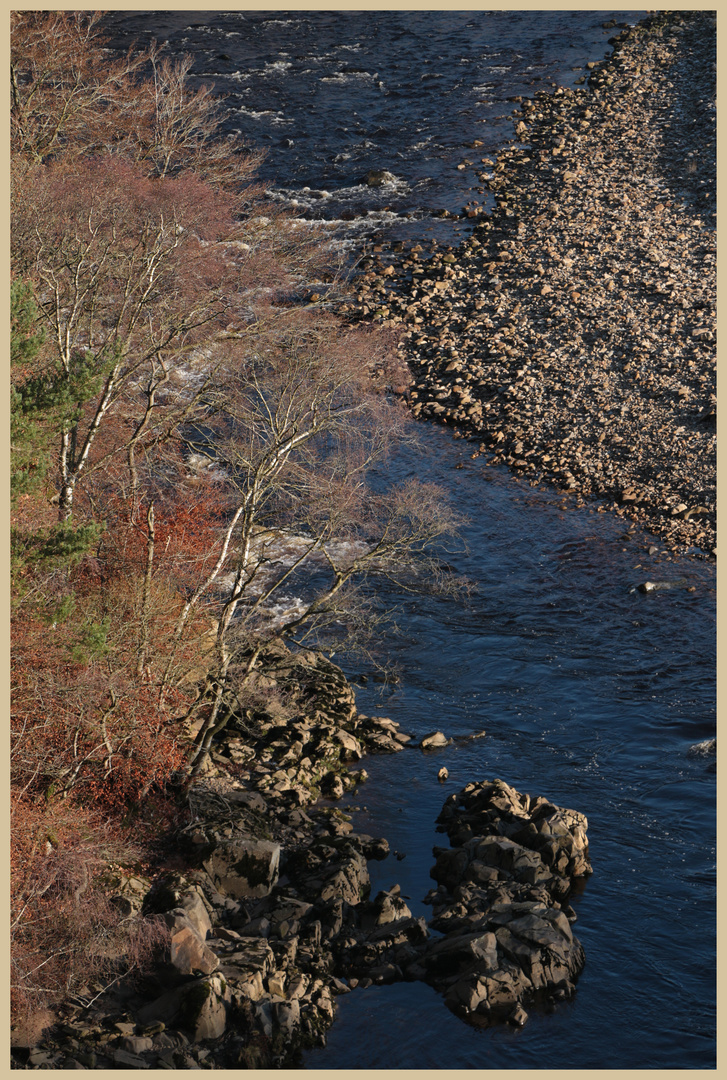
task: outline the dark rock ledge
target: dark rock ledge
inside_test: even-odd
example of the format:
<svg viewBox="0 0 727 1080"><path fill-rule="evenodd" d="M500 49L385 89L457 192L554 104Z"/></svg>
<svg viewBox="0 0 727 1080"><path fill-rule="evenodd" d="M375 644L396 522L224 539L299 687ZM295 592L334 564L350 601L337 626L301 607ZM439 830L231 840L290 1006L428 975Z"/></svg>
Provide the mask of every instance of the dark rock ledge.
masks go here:
<svg viewBox="0 0 727 1080"><path fill-rule="evenodd" d="M241 714L216 745L213 768L189 792L191 819L176 838L176 863L184 869L160 873L152 882L122 871L107 876L106 886L128 920L160 916L170 932L167 950L143 981L121 978L107 988L96 984L81 988L38 1044L13 1047L13 1068L100 1069L268 1068L299 1064L304 1047L325 1044L325 1032L334 1019L337 996L375 983L422 979L439 989L452 1010L475 1023L503 1020L525 1023L524 1001L570 996L585 957L569 926L574 916L567 903L572 880L590 872L584 816L514 791L502 782L472 784L447 800L439 820L453 847L435 849L432 929L444 935L433 937L425 919L413 917L397 886L371 899L367 861L388 856L387 840L354 833L350 820L331 801L366 778L364 770L350 768L366 753L400 751L409 740L392 720L357 713L353 692L339 668L315 653L292 654L278 645L270 652L282 698L263 715Z"/></svg>
<svg viewBox="0 0 727 1080"><path fill-rule="evenodd" d="M428 944L417 973L445 993L445 1001L454 1012L475 1023L484 1024L504 1018L522 1027L527 1018L522 1002L558 1000L572 996L576 980L585 962L584 950L570 928L576 917L568 901L575 880L593 872L588 858L587 821L582 813L557 807L545 798L520 794L501 780L471 784L448 798L439 817L439 829L449 835L451 847L433 849L437 860L431 874L440 885L426 898L432 903L435 917L429 925L445 936Z"/></svg>

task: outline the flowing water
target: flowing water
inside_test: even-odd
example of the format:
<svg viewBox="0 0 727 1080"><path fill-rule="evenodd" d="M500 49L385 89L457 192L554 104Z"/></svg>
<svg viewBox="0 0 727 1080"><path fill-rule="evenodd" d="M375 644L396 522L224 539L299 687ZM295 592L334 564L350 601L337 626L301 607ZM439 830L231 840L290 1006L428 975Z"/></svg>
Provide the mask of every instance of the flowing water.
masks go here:
<svg viewBox="0 0 727 1080"><path fill-rule="evenodd" d="M573 901L587 961L574 999L551 1013L534 1009L525 1028L472 1029L448 1012L439 995L422 983L375 987L343 996L326 1048L306 1054L307 1068L560 1068L713 1068L715 1064L715 759L689 753L692 745L715 735L715 575L708 563L646 553L651 541L610 516L567 508L559 495L534 490L471 454L472 446L440 429L422 425L423 447L403 450L376 479L382 485L413 475L440 483L453 503L468 515L465 550L444 557L476 587L464 600L381 595L381 604L395 604L400 636L390 642L401 680L385 687L371 680L356 691L361 712L383 711L416 738L439 728L448 735L487 734L426 756L416 749L365 761L371 780L351 799L357 830L385 836L404 859L371 864L374 891L399 883L415 916L425 913L433 844L443 842L433 825L445 797L469 781L501 777L517 788L586 813L594 873ZM354 249L365 239L457 243L469 226L435 214L486 199L465 159L478 164L512 137L511 98L579 78L584 64L607 54L608 21L634 22L641 12L524 12L166 12L118 12L105 20L117 47L154 37L176 54L191 52L194 76L227 94L227 127L269 151L262 173L271 196L303 217L327 221L337 241ZM640 580L684 579L687 587L649 594L630 591ZM381 188L366 186L365 175L374 168L391 174ZM436 780L442 764L450 771L445 785Z"/></svg>
<svg viewBox="0 0 727 1080"><path fill-rule="evenodd" d="M370 864L374 891L399 883L415 916L425 914L433 845L447 842L433 825L446 796L471 781L500 777L519 789L586 813L594 873L572 902L587 960L574 1000L550 1015L534 1010L524 1030L472 1030L450 1014L435 991L417 984L374 987L339 999L340 1018L332 1029L327 1049L308 1055L309 1067L437 1068L709 1068L714 1062L715 770L713 760L688 753L693 744L714 736L714 571L703 562L648 554L651 538L626 531L623 522L611 516L565 508L562 499L515 481L505 470L471 459L471 445L431 428L423 450L402 452L389 467L387 481L414 475L439 482L471 519L464 531L468 551L448 554L448 563L477 587L466 600L381 598L401 604L395 615L403 636L392 647L402 678L395 685L357 687L359 709L389 716L418 739L437 728L452 738L485 730L487 735L426 754L413 748L391 757L366 759L370 780L349 802L363 809L354 818L359 830L384 836L405 859ZM631 590L641 580L684 580L687 588L645 594ZM442 764L450 771L445 785L436 779Z"/></svg>
<svg viewBox="0 0 727 1080"><path fill-rule="evenodd" d="M327 222L344 247L384 233L388 239L411 241L434 237L450 244L472 228L433 217L442 209L457 213L472 200L487 206L472 167L457 169L466 159L482 171L481 158L493 154L512 136L512 97L557 85L570 85L584 74L584 64L605 56L608 37L619 31L602 25L615 20L621 26L637 21L642 13L624 11L546 12L398 11L190 12L167 11L154 13L116 13L105 20L116 47L157 39L176 57L188 53L193 57L192 78L225 95L226 132L238 134L247 144L268 150L261 172L271 198L306 218ZM390 178L377 188L364 182L370 170L385 170Z"/></svg>

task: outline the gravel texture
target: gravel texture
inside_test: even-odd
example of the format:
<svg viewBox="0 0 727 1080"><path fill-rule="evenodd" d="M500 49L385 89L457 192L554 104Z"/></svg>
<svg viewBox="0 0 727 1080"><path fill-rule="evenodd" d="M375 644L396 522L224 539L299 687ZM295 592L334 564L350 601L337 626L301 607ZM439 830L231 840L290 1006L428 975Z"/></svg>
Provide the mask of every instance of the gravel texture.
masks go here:
<svg viewBox="0 0 727 1080"><path fill-rule="evenodd" d="M601 510L613 510L661 536L668 549L716 555L715 369L715 13L699 11L659 14L611 39L614 54L592 68L586 85L520 99L514 117L516 139L494 162L483 158L475 167L497 200L491 215L481 213L472 238L423 262L415 250L394 267L372 269L358 280L358 312L402 331L401 350L413 377L405 392L415 416L442 421L478 442L478 450L506 463L533 484L553 484Z"/></svg>

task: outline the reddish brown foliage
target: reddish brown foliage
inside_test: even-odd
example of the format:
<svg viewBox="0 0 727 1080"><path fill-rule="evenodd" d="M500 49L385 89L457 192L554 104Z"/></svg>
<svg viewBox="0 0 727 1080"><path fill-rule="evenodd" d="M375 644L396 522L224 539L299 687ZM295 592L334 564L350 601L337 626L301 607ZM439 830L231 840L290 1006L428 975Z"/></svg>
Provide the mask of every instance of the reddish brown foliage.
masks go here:
<svg viewBox="0 0 727 1080"><path fill-rule="evenodd" d="M327 633L364 624L347 587L366 572L405 574L431 541L450 529L436 492L412 484L395 493L374 494L366 485L366 469L381 459L402 425L401 413L373 388L371 375L388 371L390 342L375 333L347 329L323 307L279 306L276 289L304 299L320 274L337 297L336 262L318 233L299 230L245 185L251 161L219 139L215 103L208 88L189 90L186 63L171 64L156 51L112 61L99 48L95 15L29 12L13 15L13 270L33 292L46 342L15 376L15 412L26 420L31 453L52 443L56 459L47 472L48 491L17 499L14 518L12 775L14 984L18 1009L37 1007L72 985L82 957L85 979L99 957L117 955L137 964L141 946L132 935L123 944L121 924L92 882L98 869L115 856L106 839L111 831L123 838L131 816L150 850L155 830L174 818L170 781L203 767L212 740L236 709L261 703L257 666L271 637ZM301 607L285 594L315 548L317 593ZM216 468L205 469L201 444L215 449Z"/></svg>
<svg viewBox="0 0 727 1080"><path fill-rule="evenodd" d="M127 617L129 581L104 582L100 595L87 587L92 573L83 562L72 580L77 587L73 617L47 628L54 611L43 620L25 618L16 622L12 662L13 696L11 760L15 785L29 794L51 800L70 796L106 813L122 813L152 789L162 790L183 763L184 755L177 718L184 711L190 696L171 690L160 708L158 688L150 684L150 670L137 674L137 633ZM94 656L93 629L110 606L115 609L115 616L106 615L106 650ZM154 627L161 639L168 638L174 623L171 617L165 632L164 624ZM113 604L116 595L122 603Z"/></svg>
<svg viewBox="0 0 727 1080"><path fill-rule="evenodd" d="M126 57L114 58L104 49L105 39L98 26L99 13L61 12L13 12L11 18L11 135L14 154L40 163L58 155L71 159L101 153L119 153L138 163L149 177L166 176L191 168L209 181L239 190L240 181L250 180L263 155L219 138L219 105L208 85L191 90L186 77L192 62L188 56L178 63L162 57L156 45L143 52L130 50Z"/></svg>
<svg viewBox="0 0 727 1080"><path fill-rule="evenodd" d="M44 805L23 795L14 798L12 810L11 871L11 1000L13 1017L25 1016L59 1000L81 983L108 978L117 970L144 970L155 950L167 939L162 924L153 920L135 920L126 924L95 879L119 852L119 841L110 839L110 829L97 817L72 804Z"/></svg>

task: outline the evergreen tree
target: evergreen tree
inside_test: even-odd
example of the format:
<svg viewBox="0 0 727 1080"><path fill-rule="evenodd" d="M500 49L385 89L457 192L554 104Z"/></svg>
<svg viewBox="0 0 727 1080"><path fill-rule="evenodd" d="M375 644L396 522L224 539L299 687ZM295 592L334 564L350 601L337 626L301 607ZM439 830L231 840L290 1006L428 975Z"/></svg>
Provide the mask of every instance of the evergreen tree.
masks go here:
<svg viewBox="0 0 727 1080"><path fill-rule="evenodd" d="M37 418L28 407L28 398L23 392L23 388L13 384L11 388L11 497L14 503L20 494L28 494L38 489L46 474L49 457L49 437L42 431ZM44 330L37 331L38 311L30 284L16 279L11 284L11 364L17 374L22 367L31 366L38 356L45 339Z"/></svg>

